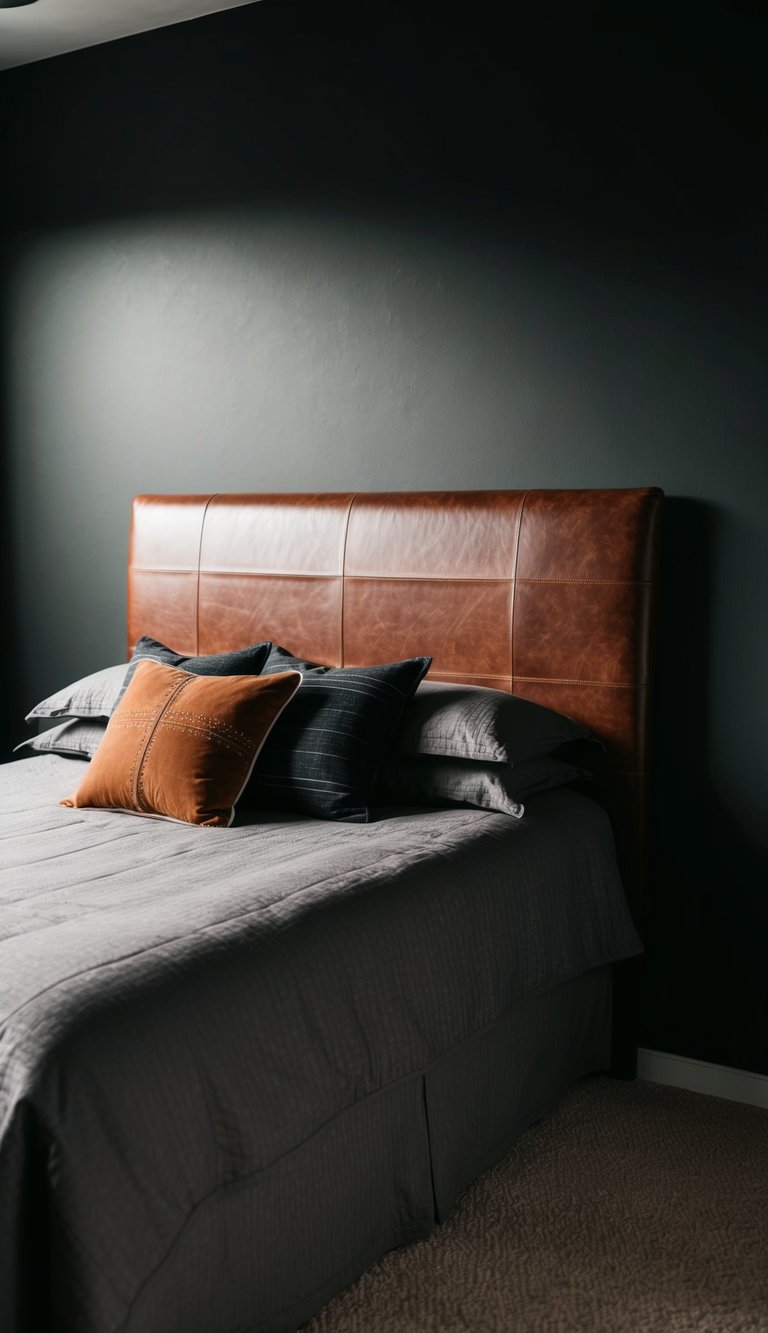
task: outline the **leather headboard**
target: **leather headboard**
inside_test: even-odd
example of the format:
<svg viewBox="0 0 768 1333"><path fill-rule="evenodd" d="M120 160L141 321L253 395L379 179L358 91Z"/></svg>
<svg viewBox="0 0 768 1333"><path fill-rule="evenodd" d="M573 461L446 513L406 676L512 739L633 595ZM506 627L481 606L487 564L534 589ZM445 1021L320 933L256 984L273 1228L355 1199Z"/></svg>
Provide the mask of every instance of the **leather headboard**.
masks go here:
<svg viewBox="0 0 768 1333"><path fill-rule="evenodd" d="M128 650L146 633L185 653L209 653L268 638L309 659L332 665L357 665L426 654L434 658L430 678L479 684L513 692L566 713L589 726L607 745L590 791L611 813L625 882L637 921L641 925L648 761L649 691L652 663L662 491L652 488L625 490L551 490L279 495L141 496L134 501L128 581Z"/></svg>

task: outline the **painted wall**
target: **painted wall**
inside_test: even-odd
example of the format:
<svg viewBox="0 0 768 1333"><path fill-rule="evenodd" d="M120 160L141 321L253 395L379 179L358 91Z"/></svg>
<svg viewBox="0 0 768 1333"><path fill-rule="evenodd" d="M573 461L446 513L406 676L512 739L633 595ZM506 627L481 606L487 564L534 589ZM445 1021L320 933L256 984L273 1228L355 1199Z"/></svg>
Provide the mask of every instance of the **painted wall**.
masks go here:
<svg viewBox="0 0 768 1333"><path fill-rule="evenodd" d="M500 5L475 4L464 23L428 4L262 3L2 74L0 94L6 125L3 373L9 504L4 561L16 596L12 631L18 693L10 733L24 709L55 686L123 656L124 576L130 499L136 491L662 485L668 494L657 714L657 855L642 1044L768 1073L768 1011L764 964L768 903L768 719L763 671L768 654L768 406L762 54L767 24L756 8L710 5L694 30L686 19L606 7L517 5L511 37L499 32Z"/></svg>

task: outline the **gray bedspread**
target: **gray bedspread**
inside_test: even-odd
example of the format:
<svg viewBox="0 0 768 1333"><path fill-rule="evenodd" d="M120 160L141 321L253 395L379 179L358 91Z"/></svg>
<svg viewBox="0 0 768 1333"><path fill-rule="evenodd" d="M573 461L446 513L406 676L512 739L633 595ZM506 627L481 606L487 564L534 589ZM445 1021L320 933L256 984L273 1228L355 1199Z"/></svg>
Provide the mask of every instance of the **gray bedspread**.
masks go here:
<svg viewBox="0 0 768 1333"><path fill-rule="evenodd" d="M514 1001L605 963L635 954L640 947L620 890L606 817L593 803L567 790L539 796L521 821L469 809L391 813L366 826L271 818L224 830L202 829L116 813L61 808L56 801L74 789L84 764L44 755L0 767L0 1328L11 1333L22 1327L25 1284L56 1281L61 1323L84 1333L118 1330L201 1200L279 1159L348 1107L419 1069L506 1010Z"/></svg>

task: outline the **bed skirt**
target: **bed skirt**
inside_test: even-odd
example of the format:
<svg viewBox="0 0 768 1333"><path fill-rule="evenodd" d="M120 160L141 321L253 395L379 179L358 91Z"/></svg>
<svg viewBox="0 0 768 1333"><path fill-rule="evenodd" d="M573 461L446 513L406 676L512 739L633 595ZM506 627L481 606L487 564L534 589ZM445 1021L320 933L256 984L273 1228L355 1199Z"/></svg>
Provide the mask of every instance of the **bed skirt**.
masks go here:
<svg viewBox="0 0 768 1333"><path fill-rule="evenodd" d="M447 1215L461 1190L504 1154L529 1124L542 1117L576 1077L610 1067L611 968L604 966L520 1002L490 1026L472 1035L426 1068L351 1106L265 1170L217 1191L197 1208L161 1267L152 1275L133 1306L125 1333L163 1333L180 1328L193 1333L285 1333L294 1330L388 1250L428 1235Z"/></svg>

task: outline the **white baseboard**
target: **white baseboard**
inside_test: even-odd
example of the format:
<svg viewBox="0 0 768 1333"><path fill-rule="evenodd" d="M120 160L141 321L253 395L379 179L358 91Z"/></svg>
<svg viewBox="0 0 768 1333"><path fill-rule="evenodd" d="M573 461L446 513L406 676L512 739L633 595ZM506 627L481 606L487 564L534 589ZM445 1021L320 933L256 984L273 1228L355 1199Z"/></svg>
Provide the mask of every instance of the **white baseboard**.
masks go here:
<svg viewBox="0 0 768 1333"><path fill-rule="evenodd" d="M644 1080L681 1088L768 1109L768 1076L657 1051L638 1048L637 1077Z"/></svg>

